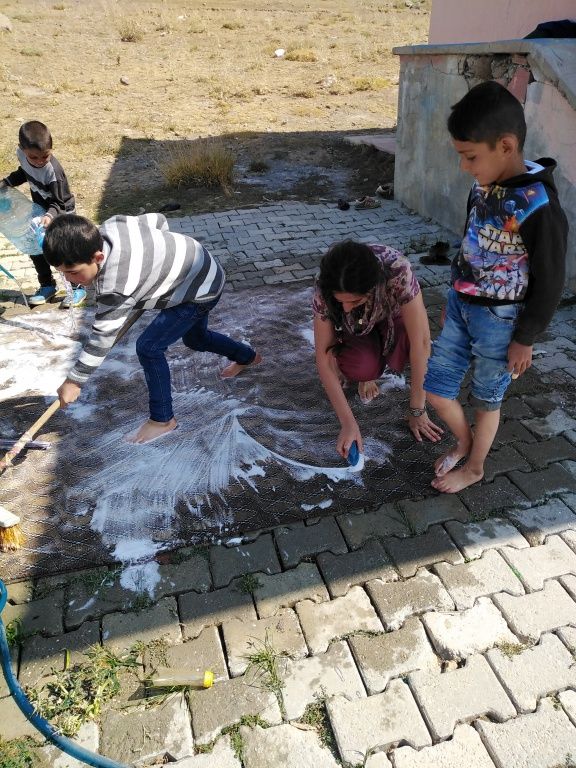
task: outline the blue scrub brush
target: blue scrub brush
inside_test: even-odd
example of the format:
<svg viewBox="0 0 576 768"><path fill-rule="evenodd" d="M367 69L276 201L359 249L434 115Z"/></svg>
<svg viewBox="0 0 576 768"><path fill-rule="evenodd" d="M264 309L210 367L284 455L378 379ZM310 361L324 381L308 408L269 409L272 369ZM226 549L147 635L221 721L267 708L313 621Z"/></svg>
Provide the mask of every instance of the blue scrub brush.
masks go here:
<svg viewBox="0 0 576 768"><path fill-rule="evenodd" d="M349 449L347 456L347 460L351 471L357 472L362 470L364 466L364 456L359 450L358 446L357 441L353 441Z"/></svg>

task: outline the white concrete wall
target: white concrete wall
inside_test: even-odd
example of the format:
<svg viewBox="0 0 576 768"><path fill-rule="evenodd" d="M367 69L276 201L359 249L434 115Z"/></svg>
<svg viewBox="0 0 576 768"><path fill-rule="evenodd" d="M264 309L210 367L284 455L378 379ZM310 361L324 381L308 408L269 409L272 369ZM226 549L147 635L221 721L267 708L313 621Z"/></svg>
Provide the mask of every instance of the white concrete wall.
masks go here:
<svg viewBox="0 0 576 768"><path fill-rule="evenodd" d="M428 44L464 42L484 42L526 37L540 22L569 18L576 21L576 0L433 0L431 14Z"/></svg>
<svg viewBox="0 0 576 768"><path fill-rule="evenodd" d="M468 89L467 81L459 75L460 57L444 55L401 56L398 113L397 141L395 164L394 197L422 215L431 217L450 229L460 233L465 222L465 205L471 181L459 169L458 155L454 150L445 124L452 105L465 95Z"/></svg>
<svg viewBox="0 0 576 768"><path fill-rule="evenodd" d="M533 159L543 156L553 156L559 163L554 175L560 200L567 214L570 228L568 239L568 282L576 292L576 113L567 101L551 83L544 81L534 82L528 86L525 107L525 112L528 130L524 156Z"/></svg>
<svg viewBox="0 0 576 768"><path fill-rule="evenodd" d="M461 232L464 224L466 199L473 179L459 169L459 163L445 123L452 107L474 84L490 77L491 62L494 57L489 45L481 48L486 52L481 54L476 44L468 55L465 46L450 52L445 46L415 46L416 52L401 53L397 143L395 167L395 198L424 216L429 216L453 231ZM525 155L528 160L546 156L555 158L559 164L555 176L561 203L566 211L571 227L568 244L567 275L569 289L576 291L576 111L573 106L536 64L533 56L528 56L534 81L528 85L525 101L525 110L528 128ZM566 69L571 72L574 65L566 60ZM498 48L497 63L502 58Z"/></svg>

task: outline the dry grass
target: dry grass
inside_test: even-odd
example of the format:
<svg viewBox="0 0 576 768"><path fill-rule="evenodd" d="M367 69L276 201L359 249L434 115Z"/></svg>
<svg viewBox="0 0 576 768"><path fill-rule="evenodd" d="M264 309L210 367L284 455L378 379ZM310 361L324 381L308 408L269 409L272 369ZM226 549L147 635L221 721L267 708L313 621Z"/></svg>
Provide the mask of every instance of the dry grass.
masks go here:
<svg viewBox="0 0 576 768"><path fill-rule="evenodd" d="M302 89L297 89L292 92L292 96L298 98L302 98L311 99L315 97L316 93L313 88L306 88Z"/></svg>
<svg viewBox="0 0 576 768"><path fill-rule="evenodd" d="M306 48L297 48L292 50L288 50L285 55L285 59L288 61L301 62L315 62L319 59L317 55L312 49Z"/></svg>
<svg viewBox="0 0 576 768"><path fill-rule="evenodd" d="M229 191L233 183L234 177L234 155L218 141L203 140L186 146L179 145L170 151L168 160L163 163L161 167L162 172L169 186L177 188L184 187L204 186L209 187L220 187L225 191Z"/></svg>
<svg viewBox="0 0 576 768"><path fill-rule="evenodd" d="M121 42L140 42L143 38L143 32L138 22L131 18L122 18L117 23L117 27Z"/></svg>
<svg viewBox="0 0 576 768"><path fill-rule="evenodd" d="M352 80L352 92L357 91L376 91L390 88L391 84L390 80L388 78L378 77L359 77Z"/></svg>
<svg viewBox="0 0 576 768"><path fill-rule="evenodd" d="M339 132L392 127L396 120L399 61L390 51L395 46L427 42L430 0L409 9L397 0L324 0L319 4L296 0L288 4L263 4L257 0L230 0L206 6L201 0L99 0L89 3L65 0L4 0L1 11L12 20L13 33L2 36L2 61L0 65L0 148L8 148L8 157L0 156L0 175L14 170L18 127L26 119L40 119L51 128L57 157L66 171L80 212L94 218L100 216L102 199L120 212L134 199L135 178L142 195L154 206L162 180L157 168L167 140L174 140L174 128L182 139L285 132L289 134L324 131ZM130 149L137 141L140 152L144 138L151 158L145 165ZM353 85L356 79L369 81L370 99ZM338 81L328 89L317 85L332 73ZM273 56L276 49L286 48L288 55L280 59ZM86 137L83 141L67 141L72 133ZM120 77L128 79L129 85L120 84ZM134 202L131 211L143 204Z"/></svg>

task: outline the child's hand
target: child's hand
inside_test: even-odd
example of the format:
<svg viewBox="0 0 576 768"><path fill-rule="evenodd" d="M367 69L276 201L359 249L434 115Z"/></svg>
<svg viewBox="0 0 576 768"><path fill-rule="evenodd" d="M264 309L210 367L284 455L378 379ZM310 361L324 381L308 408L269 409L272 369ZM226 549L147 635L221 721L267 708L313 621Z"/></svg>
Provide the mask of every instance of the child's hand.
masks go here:
<svg viewBox="0 0 576 768"><path fill-rule="evenodd" d="M41 217L40 221L40 225L45 228L49 226L52 221L52 217L48 216L49 215L45 215Z"/></svg>
<svg viewBox="0 0 576 768"><path fill-rule="evenodd" d="M423 436L432 442L437 442L441 439L444 430L433 422L425 411L420 417L415 417L409 414L408 419L409 427L415 438L418 442L422 442Z"/></svg>
<svg viewBox="0 0 576 768"><path fill-rule="evenodd" d="M532 365L532 355L533 349L532 345L523 345L513 340L508 347L508 365L507 370L512 373L513 378L517 378L527 370Z"/></svg>
<svg viewBox="0 0 576 768"><path fill-rule="evenodd" d="M362 439L358 425L354 418L353 422L343 425L338 437L336 447L339 454L345 459L346 459L351 446L354 441L356 441L358 445L358 449L360 453L364 452Z"/></svg>
<svg viewBox="0 0 576 768"><path fill-rule="evenodd" d="M69 404L75 402L78 398L81 392L81 387L76 384L76 383L66 379L58 389L57 393L60 400L60 404L61 408L65 408Z"/></svg>

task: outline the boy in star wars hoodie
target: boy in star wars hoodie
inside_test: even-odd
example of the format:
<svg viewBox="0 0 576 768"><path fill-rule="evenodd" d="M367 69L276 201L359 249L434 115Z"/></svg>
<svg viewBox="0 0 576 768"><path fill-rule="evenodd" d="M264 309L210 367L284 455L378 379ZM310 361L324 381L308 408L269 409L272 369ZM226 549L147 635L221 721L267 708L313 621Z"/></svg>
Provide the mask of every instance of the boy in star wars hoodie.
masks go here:
<svg viewBox="0 0 576 768"><path fill-rule="evenodd" d="M568 223L559 202L552 174L557 163L547 157L534 162L524 160L523 151L526 127L522 106L515 97L500 84L489 80L474 87L452 108L448 128L462 168L476 178L469 196L465 232L461 247L452 264L452 287L449 292L445 323L440 336L434 343L424 384L428 400L452 432L457 444L436 462L433 487L442 492L455 493L483 478L485 461L498 429L502 399L511 379L519 376L531 365L533 338L547 328L559 301L564 283ZM457 399L464 376L472 365L471 403L475 409L475 423L473 432Z"/></svg>

